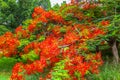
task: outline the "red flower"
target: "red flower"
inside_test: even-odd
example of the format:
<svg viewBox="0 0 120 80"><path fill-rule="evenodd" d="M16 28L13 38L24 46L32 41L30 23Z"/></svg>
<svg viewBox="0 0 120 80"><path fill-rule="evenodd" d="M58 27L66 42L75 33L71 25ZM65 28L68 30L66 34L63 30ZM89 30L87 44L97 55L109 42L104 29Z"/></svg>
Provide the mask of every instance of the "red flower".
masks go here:
<svg viewBox="0 0 120 80"><path fill-rule="evenodd" d="M100 35L104 35L106 33L104 31L97 28L93 30L88 36L90 38L94 38Z"/></svg>
<svg viewBox="0 0 120 80"><path fill-rule="evenodd" d="M92 4L88 2L86 2L83 6L83 8L84 10L93 9L97 6L97 4L93 4L92 2Z"/></svg>
<svg viewBox="0 0 120 80"><path fill-rule="evenodd" d="M65 34L64 37L63 41L61 42L64 44L72 44L77 41L79 40L79 36L75 33L73 32L69 32Z"/></svg>
<svg viewBox="0 0 120 80"><path fill-rule="evenodd" d="M35 66L35 71L38 72L43 72L44 68L47 66L46 59L42 57L41 58L41 59L36 61L33 63Z"/></svg>
<svg viewBox="0 0 120 80"><path fill-rule="evenodd" d="M52 18L52 14L49 10L48 12L42 12L44 13L40 14L48 19Z"/></svg>
<svg viewBox="0 0 120 80"><path fill-rule="evenodd" d="M55 36L59 36L60 34L60 26L55 26L53 30L52 31Z"/></svg>
<svg viewBox="0 0 120 80"><path fill-rule="evenodd" d="M90 3L86 3L83 5L83 9L86 10L90 9Z"/></svg>
<svg viewBox="0 0 120 80"><path fill-rule="evenodd" d="M30 25L29 25L28 29L31 33L32 32L35 30L36 26L37 25L32 24Z"/></svg>
<svg viewBox="0 0 120 80"><path fill-rule="evenodd" d="M40 14L44 12L45 10L41 7L39 6L34 8L34 12L37 14Z"/></svg>
<svg viewBox="0 0 120 80"><path fill-rule="evenodd" d="M103 20L101 23L102 26L108 26L110 23L110 21L106 20L107 21Z"/></svg>
<svg viewBox="0 0 120 80"><path fill-rule="evenodd" d="M59 23L64 23L64 18L63 20L62 16L60 16L56 14L53 16L52 15L52 19L56 22Z"/></svg>
<svg viewBox="0 0 120 80"><path fill-rule="evenodd" d="M3 53L4 56L8 57L13 56L17 54L17 48L19 45L19 40L15 37L14 36L11 32L8 32L6 33L2 36L0 38L2 38L0 44L0 49Z"/></svg>
<svg viewBox="0 0 120 80"><path fill-rule="evenodd" d="M37 16L37 15L34 11L32 14L32 18L38 17Z"/></svg>
<svg viewBox="0 0 120 80"><path fill-rule="evenodd" d="M13 66L12 74L10 78L10 80L25 80L23 76L21 75L23 74L19 74L24 70L22 70L23 68L23 64L22 63L18 63L16 64L15 64L14 68Z"/></svg>
<svg viewBox="0 0 120 80"><path fill-rule="evenodd" d="M29 35L26 29L25 31L22 27L23 26L20 26L16 28L15 31L16 37L19 38L23 37L24 38L28 37Z"/></svg>
<svg viewBox="0 0 120 80"><path fill-rule="evenodd" d="M54 57L50 59L50 63L54 63L53 64L59 61L60 59L56 57Z"/></svg>
<svg viewBox="0 0 120 80"><path fill-rule="evenodd" d="M58 55L59 55L60 51L58 47L58 39L57 39L54 37L48 37L48 38L39 44L39 46L41 50L41 51L40 55L46 57L44 58L49 59Z"/></svg>
<svg viewBox="0 0 120 80"><path fill-rule="evenodd" d="M15 33L21 32L22 30L22 26L18 26L15 30Z"/></svg>
<svg viewBox="0 0 120 80"><path fill-rule="evenodd" d="M44 16L40 16L38 19L38 21L40 21L44 23L47 23L48 21L46 17Z"/></svg>

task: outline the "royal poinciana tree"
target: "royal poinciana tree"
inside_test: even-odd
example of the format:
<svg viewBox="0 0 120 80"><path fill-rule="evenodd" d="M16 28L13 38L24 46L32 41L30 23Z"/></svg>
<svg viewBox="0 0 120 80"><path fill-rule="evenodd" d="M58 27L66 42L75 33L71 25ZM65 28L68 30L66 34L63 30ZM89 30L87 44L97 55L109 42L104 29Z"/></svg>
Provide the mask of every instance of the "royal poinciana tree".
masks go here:
<svg viewBox="0 0 120 80"><path fill-rule="evenodd" d="M97 73L99 73L99 69L98 69L103 63L101 56L101 52L97 51L93 53L89 50L88 45L88 41L92 41L94 42L97 40L101 39L101 36L105 36L108 32L107 28L103 28L109 25L109 23L105 21L100 20L102 21L95 22L96 19L102 17L106 16L103 11L102 6L97 3L91 2L93 3L83 2L77 3L73 1L71 2L73 3L62 5L59 9L47 11L41 7L36 7L34 8L34 12L32 14L32 19L27 20L22 24L24 25L19 26L15 29L14 33L8 32L7 31L4 35L0 36L0 49L1 53L0 54L1 56L12 57L16 57L20 59L18 63L17 62L13 68L12 73L12 74L10 78L12 80L23 80L27 79L28 76L32 75L36 75L38 76L37 80L45 80L49 79L56 80L84 80L86 79L86 75Z"/></svg>

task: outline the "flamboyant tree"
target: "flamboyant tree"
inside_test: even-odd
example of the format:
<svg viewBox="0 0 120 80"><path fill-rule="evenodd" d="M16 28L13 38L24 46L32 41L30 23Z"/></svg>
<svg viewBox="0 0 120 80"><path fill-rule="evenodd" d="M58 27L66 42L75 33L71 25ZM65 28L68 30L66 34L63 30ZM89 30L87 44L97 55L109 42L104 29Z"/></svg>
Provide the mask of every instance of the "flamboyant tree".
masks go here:
<svg viewBox="0 0 120 80"><path fill-rule="evenodd" d="M1 36L0 37L0 46L1 54L2 56L11 57L15 56L21 59L19 63L18 63L14 66L12 71L11 80L22 80L26 79L30 75L36 74L40 77L37 78L41 80L46 79L44 80L49 79L57 80L55 79L64 80L70 80L68 79L77 80L81 79L83 80L86 78L85 75L95 73L99 73L98 67L103 64L103 63L100 52L96 52L92 53L88 48L87 43L88 40L94 39L100 35L106 35L106 31L105 33L102 28L99 28L96 24L92 23L92 19L93 15L91 16L87 14L90 10L94 10L89 14L96 11L94 9L98 7L99 9L99 6L95 3L91 3L89 7L88 8L88 3L80 3L80 4L72 2L73 3L62 5L59 9L51 10L47 11L41 7L36 7L34 8L34 12L32 14L32 19L29 19L23 22L23 25L19 26L16 28L14 33L8 32Z"/></svg>
<svg viewBox="0 0 120 80"><path fill-rule="evenodd" d="M98 71L99 66L103 64L102 58L101 57L101 53L98 48L100 44L104 44L104 41L108 42L112 48L112 50L117 62L119 58L117 48L116 42L119 41L119 15L117 11L119 11L117 7L116 7L112 9L116 11L114 12L110 11L109 7L107 7L102 3L95 3L94 1L90 2L81 2L77 3L72 0L70 4L64 4L60 7L54 7L54 8L50 10L46 10L39 6L40 7L35 7L33 12L32 15L32 19L28 19L22 23L24 24L19 26L15 29L14 33L8 32L1 36L0 37L0 51L1 51L0 55L2 56L11 57L15 57L20 58L20 62L19 62L14 66L12 71L11 80L25 80L30 75L38 75L38 79L41 80L51 79L54 80L58 79L59 80L84 80L86 79L86 75L95 73L99 73L99 69ZM92 53L88 45L92 43L95 43L96 51ZM57 8L59 9L54 9Z"/></svg>

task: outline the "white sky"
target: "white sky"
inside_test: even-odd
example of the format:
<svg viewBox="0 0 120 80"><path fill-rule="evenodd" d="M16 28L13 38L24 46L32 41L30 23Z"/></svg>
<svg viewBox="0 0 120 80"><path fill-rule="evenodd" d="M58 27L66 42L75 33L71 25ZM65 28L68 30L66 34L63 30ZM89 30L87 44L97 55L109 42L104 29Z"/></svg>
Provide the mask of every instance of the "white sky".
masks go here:
<svg viewBox="0 0 120 80"><path fill-rule="evenodd" d="M50 0L51 2L51 6L52 6L58 3L59 5L64 1L66 1L68 3L72 0Z"/></svg>

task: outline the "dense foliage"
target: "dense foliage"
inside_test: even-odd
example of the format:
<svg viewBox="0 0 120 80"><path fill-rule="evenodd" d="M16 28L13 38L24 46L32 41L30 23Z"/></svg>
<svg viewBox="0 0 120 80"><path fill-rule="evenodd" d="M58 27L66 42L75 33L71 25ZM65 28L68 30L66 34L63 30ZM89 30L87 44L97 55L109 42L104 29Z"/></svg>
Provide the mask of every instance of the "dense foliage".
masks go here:
<svg viewBox="0 0 120 80"><path fill-rule="evenodd" d="M13 28L13 29L20 25L23 21L29 18L31 18L31 15L33 11L34 7L38 6L43 3L45 2L49 4L49 5L42 4L44 5L41 6L44 6L46 8L50 7L50 4L49 0L47 0L47 2L44 0L0 0L0 25L2 25Z"/></svg>
<svg viewBox="0 0 120 80"><path fill-rule="evenodd" d="M10 30L12 29L3 25L0 25L0 35L2 35L6 32L12 31Z"/></svg>

